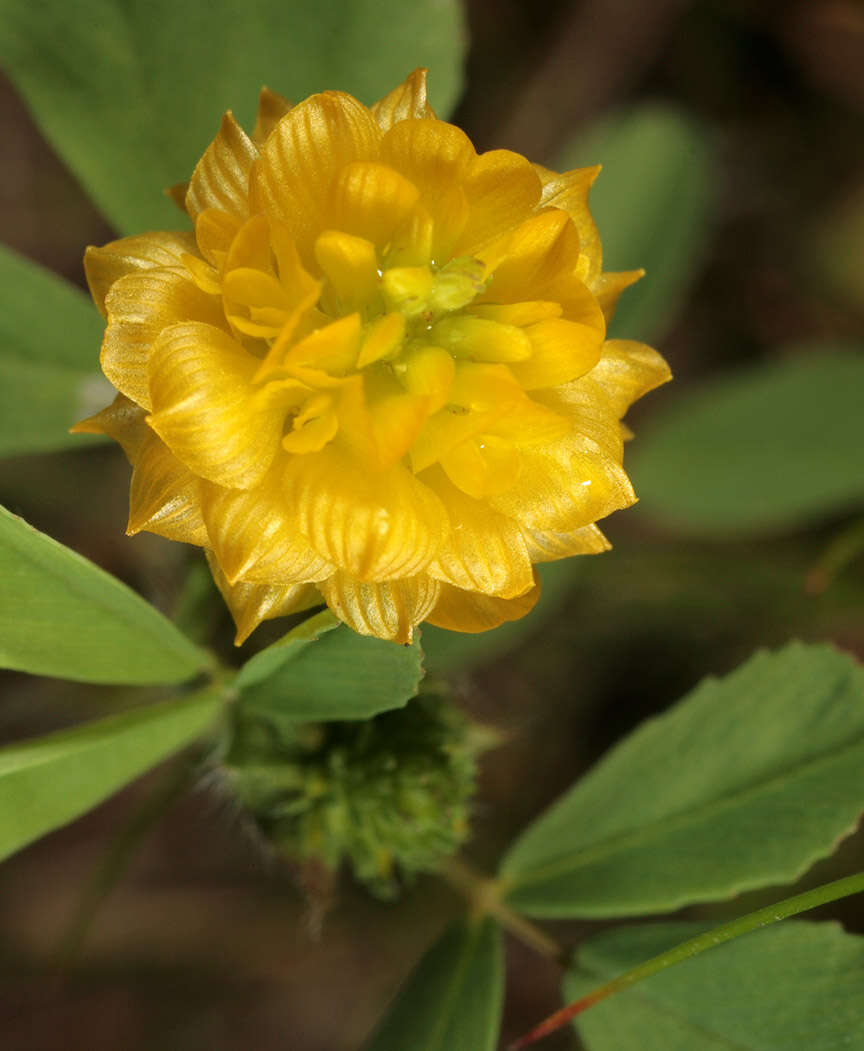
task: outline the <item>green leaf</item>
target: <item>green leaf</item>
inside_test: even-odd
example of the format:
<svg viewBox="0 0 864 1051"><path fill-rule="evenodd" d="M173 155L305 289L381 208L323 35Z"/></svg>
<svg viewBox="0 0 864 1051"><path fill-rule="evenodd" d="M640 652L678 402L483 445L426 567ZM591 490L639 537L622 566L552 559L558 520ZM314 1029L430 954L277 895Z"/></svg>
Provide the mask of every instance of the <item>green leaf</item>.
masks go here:
<svg viewBox="0 0 864 1051"><path fill-rule="evenodd" d="M493 1051L497 1045L504 990L503 948L500 929L489 919L475 923L459 923L453 927L428 951L400 991L395 1001L363 1051L474 1051Z"/></svg>
<svg viewBox="0 0 864 1051"><path fill-rule="evenodd" d="M244 712L261 716L277 723L368 718L382 711L402 706L417 693L423 675L422 652L418 638L409 646L358 635L343 625L330 630L322 614L321 623L325 625L319 633L314 625L307 642L293 647L293 654L268 677L259 680L253 666L253 679L241 692L240 702Z"/></svg>
<svg viewBox="0 0 864 1051"><path fill-rule="evenodd" d="M431 67L431 100L445 115L458 97L464 37L458 0L417 0L409 4L388 0L318 0L315 6L272 0L246 4L225 0L183 4L170 0L78 0L74 5L30 0L0 0L0 62L27 102L45 134L115 226L125 233L180 226L177 209L162 196L163 188L187 179L217 129L222 113L230 108L248 129L252 126L258 91L263 84L297 100L322 89L347 89L369 104L390 90L418 64Z"/></svg>
<svg viewBox="0 0 864 1051"><path fill-rule="evenodd" d="M791 528L858 504L864 499L864 478L859 457L852 453L861 446L861 393L864 388L864 353L813 345L807 354L788 357L706 382L698 389L683 393L639 435L629 467L644 512L656 514L673 525L707 533L732 533Z"/></svg>
<svg viewBox="0 0 864 1051"><path fill-rule="evenodd" d="M217 718L222 701L220 694L213 687L190 696L136 709L53 734L17 743L0 750L0 859L7 856L33 840L81 815L143 772L205 733Z"/></svg>
<svg viewBox="0 0 864 1051"><path fill-rule="evenodd" d="M835 923L788 922L732 941L657 975L594 1006L578 1018L578 1029L588 1051L827 1051L864 1047L864 1014L861 995L864 988L864 939L847 934ZM578 955L578 972L565 980L565 999L571 1002L620 973L701 932L697 924L661 924L609 930L582 943Z"/></svg>
<svg viewBox="0 0 864 1051"><path fill-rule="evenodd" d="M602 238L605 270L645 269L646 274L638 284L623 293L609 335L646 340L660 340L670 328L700 267L709 243L712 190L716 177L712 147L706 129L690 116L671 105L645 104L596 125L566 151L560 167L565 168L602 164L604 168L591 191L590 205Z"/></svg>
<svg viewBox="0 0 864 1051"><path fill-rule="evenodd" d="M4 293L3 309L0 313L0 370L3 378L0 387L0 456L81 446L82 441L100 440L94 436L72 436L67 431L72 424L102 407L112 394L109 384L96 372L103 324L93 304L77 288L0 244L0 285Z"/></svg>
<svg viewBox="0 0 864 1051"><path fill-rule="evenodd" d="M697 901L725 898L749 889L796 880L816 859L831 854L839 839L853 831L864 808L864 670L849 657L825 646L807 646L795 643L776 653L759 653L724 679L708 678L668 713L644 723L525 831L507 855L501 870L509 904L532 915L551 917L596 917L669 911Z"/></svg>
<svg viewBox="0 0 864 1051"><path fill-rule="evenodd" d="M316 641L324 634L340 626L340 621L327 609L302 622L279 640L253 656L241 669L236 678L234 684L237 688L244 689L270 677L285 663L296 658L307 646Z"/></svg>
<svg viewBox="0 0 864 1051"><path fill-rule="evenodd" d="M80 681L145 685L182 682L204 671L210 665L210 657L187 640L165 617L122 583L76 553L29 526L21 519L0 507L0 667Z"/></svg>
<svg viewBox="0 0 864 1051"><path fill-rule="evenodd" d="M537 567L542 583L541 597L535 607L525 618L507 623L489 631L473 634L449 631L429 625L423 627L424 662L429 673L443 675L467 671L484 664L515 649L533 635L541 630L543 626L560 608L583 566L583 559L574 557L553 563L543 564Z"/></svg>

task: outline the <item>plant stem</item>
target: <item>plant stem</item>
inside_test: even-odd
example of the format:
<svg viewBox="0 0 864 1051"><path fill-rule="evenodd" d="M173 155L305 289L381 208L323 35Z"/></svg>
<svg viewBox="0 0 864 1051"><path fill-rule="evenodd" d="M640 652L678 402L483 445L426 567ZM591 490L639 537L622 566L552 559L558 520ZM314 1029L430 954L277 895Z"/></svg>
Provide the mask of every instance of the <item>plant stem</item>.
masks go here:
<svg viewBox="0 0 864 1051"><path fill-rule="evenodd" d="M508 1051L519 1051L563 1026L584 1011L612 995L654 974L723 943L797 914L853 894L864 892L864 871L829 883L748 914L708 931L657 956L628 971L550 1016L524 1036L509 1046Z"/></svg>
<svg viewBox="0 0 864 1051"><path fill-rule="evenodd" d="M440 875L466 897L476 912L494 917L509 933L540 954L566 968L570 964L571 951L562 945L530 921L513 910L500 900L500 886L497 880L482 876L456 857L445 860L439 871Z"/></svg>

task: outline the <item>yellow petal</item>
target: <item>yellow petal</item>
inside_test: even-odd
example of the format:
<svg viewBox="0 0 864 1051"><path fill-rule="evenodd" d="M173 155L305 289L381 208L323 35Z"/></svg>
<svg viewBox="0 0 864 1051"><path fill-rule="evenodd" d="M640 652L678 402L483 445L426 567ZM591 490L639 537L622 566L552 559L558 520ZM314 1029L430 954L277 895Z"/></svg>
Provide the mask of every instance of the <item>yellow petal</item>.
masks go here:
<svg viewBox="0 0 864 1051"><path fill-rule="evenodd" d="M354 313L315 330L294 345L284 357L284 362L288 367L295 365L308 367L330 373L340 375L346 373L355 366L361 343L362 326L359 314Z"/></svg>
<svg viewBox="0 0 864 1051"><path fill-rule="evenodd" d="M482 434L474 438L470 438L451 449L440 457L441 464L451 482L469 496L479 500L504 492L513 487L520 475L522 463L520 452L513 442L490 434Z"/></svg>
<svg viewBox="0 0 864 1051"><path fill-rule="evenodd" d="M311 584L279 585L255 584L241 582L231 586L222 572L212 551L205 552L212 575L231 613L237 628L235 645L241 645L262 621L284 616L323 604L323 599L317 588Z"/></svg>
<svg viewBox="0 0 864 1051"><path fill-rule="evenodd" d="M423 481L435 491L446 508L450 521L450 529L442 545L427 571L433 577L461 589L508 598L523 594L534 585L534 577L526 543L521 530L515 522L493 511L485 503L468 497L451 483L439 467L424 473Z"/></svg>
<svg viewBox="0 0 864 1051"><path fill-rule="evenodd" d="M317 452L333 439L338 431L338 417L333 405L333 399L328 395L317 395L309 400L293 421L293 430L282 438L282 448L288 452L298 454Z"/></svg>
<svg viewBox="0 0 864 1051"><path fill-rule="evenodd" d="M221 269L231 246L242 225L239 219L215 208L203 210L198 216L195 225L195 235L199 250L204 258L217 269Z"/></svg>
<svg viewBox="0 0 864 1051"><path fill-rule="evenodd" d="M235 585L239 580L275 584L289 584L313 582L333 574L335 567L319 554L297 529L296 520L282 494L280 472L274 469L261 486L250 492L228 489L205 482L201 484L201 508L210 538L210 545L228 582Z"/></svg>
<svg viewBox="0 0 864 1051"><path fill-rule="evenodd" d="M630 505L635 501L635 494L620 461L606 455L593 443L586 439L564 441L543 451L531 449L522 449L522 471L515 485L502 493L491 496L488 501L494 509L514 519L526 529L535 529L566 533L594 522L617 510Z"/></svg>
<svg viewBox="0 0 864 1051"><path fill-rule="evenodd" d="M405 316L397 312L386 314L378 318L367 326L357 361L357 368L362 369L376 361L396 355L401 348L405 334Z"/></svg>
<svg viewBox="0 0 864 1051"><path fill-rule="evenodd" d="M555 532L550 530L530 529L523 530L528 555L533 563L549 562L576 555L600 553L611 549L611 544L594 523L568 532Z"/></svg>
<svg viewBox="0 0 864 1051"><path fill-rule="evenodd" d="M203 210L213 207L238 219L245 219L249 214L249 178L251 169L259 151L229 111L223 116L219 131L197 165L191 178L185 202L187 211L194 221Z"/></svg>
<svg viewBox="0 0 864 1051"><path fill-rule="evenodd" d="M436 605L426 618L429 623L445 629L467 633L479 633L495 628L503 623L520 619L532 610L540 595L539 579L533 587L522 596L507 598L477 594L459 589L447 584L442 584Z"/></svg>
<svg viewBox="0 0 864 1051"><path fill-rule="evenodd" d="M202 291L211 295L222 295L222 286L217 269L203 259L186 253L182 258L183 264L197 286Z"/></svg>
<svg viewBox="0 0 864 1051"><path fill-rule="evenodd" d="M407 119L435 119L435 115L427 101L426 68L419 68L410 74L403 83L383 97L370 108L372 115L382 129L386 131L399 121Z"/></svg>
<svg viewBox="0 0 864 1051"><path fill-rule="evenodd" d="M339 172L334 184L329 209L334 227L366 239L383 248L390 240L396 228L402 224L411 213L419 197L419 190L413 183L391 167L377 162L357 161L347 165Z"/></svg>
<svg viewBox="0 0 864 1051"><path fill-rule="evenodd" d="M286 473L284 497L295 509L300 530L321 553L341 569L363 580L382 580L414 575L422 570L433 558L447 529L446 513L437 496L398 463L386 471L374 472L347 452L331 444L319 452L295 458Z"/></svg>
<svg viewBox="0 0 864 1051"><path fill-rule="evenodd" d="M393 367L397 376L406 389L413 394L425 396L429 399L426 409L428 415L436 413L447 404L455 375L456 366L451 354L440 346L422 346L414 348L402 355Z"/></svg>
<svg viewBox="0 0 864 1051"><path fill-rule="evenodd" d="M279 93L275 92L264 86L260 91L255 126L251 137L254 144L260 148L276 124L293 106L291 102Z"/></svg>
<svg viewBox="0 0 864 1051"><path fill-rule="evenodd" d="M162 333L153 348L150 364L150 387L154 411L147 421L180 460L197 475L229 488L251 489L260 483L276 455L281 437L283 411L263 406L250 382L259 362L223 331L204 324L188 323L173 326Z"/></svg>
<svg viewBox="0 0 864 1051"><path fill-rule="evenodd" d="M149 432L135 458L130 490L130 506L127 535L134 535L142 531L148 531L169 539L206 547L208 536L201 513L199 490L199 480L180 462L154 433Z"/></svg>
<svg viewBox="0 0 864 1051"><path fill-rule="evenodd" d="M102 346L101 361L104 374L116 388L144 407L151 408L147 368L153 345L164 328L182 321L198 321L223 328L225 324L219 300L202 292L185 271L158 268L129 274L114 283L105 301L108 315L108 324Z"/></svg>
<svg viewBox="0 0 864 1051"><path fill-rule="evenodd" d="M530 299L548 299L556 302L557 296L543 294L548 286L563 273L574 273L579 257L579 236L568 215L561 211L547 211L528 219L511 232L502 235L479 250L476 255L494 275L485 293L479 297L479 302L498 303L515 303Z"/></svg>
<svg viewBox="0 0 864 1051"><path fill-rule="evenodd" d="M562 313L561 303L539 300L508 304L472 304L469 309L470 313L477 316L506 324L524 327L542 321L550 320L560 317Z"/></svg>
<svg viewBox="0 0 864 1051"><path fill-rule="evenodd" d="M544 184L540 207L561 209L569 215L578 233L580 248L577 275L593 289L593 283L600 275L602 263L602 248L599 234L588 207L588 196L590 188L600 172L600 166L578 169L560 174L535 166Z"/></svg>
<svg viewBox="0 0 864 1051"><path fill-rule="evenodd" d="M445 318L433 326L429 334L431 341L447 349L455 356L479 362L523 362L532 355L532 344L521 328L478 317L464 316Z"/></svg>
<svg viewBox="0 0 864 1051"><path fill-rule="evenodd" d="M595 278L591 287L596 296L608 323L613 316L618 299L622 291L631 286L645 275L645 271L640 269L631 271L615 272L608 272Z"/></svg>
<svg viewBox="0 0 864 1051"><path fill-rule="evenodd" d="M380 160L394 168L418 188L424 205L434 218L438 218L436 211L436 203L446 196L455 184L460 183L476 154L468 136L455 126L438 120L422 119L407 119L399 122L388 130L381 141Z"/></svg>
<svg viewBox="0 0 864 1051"><path fill-rule="evenodd" d="M341 231L329 230L321 234L314 243L315 258L331 285L337 301L334 305L338 308L351 311L361 307L377 295L379 288L378 259L374 244L365 238L350 235Z"/></svg>
<svg viewBox="0 0 864 1051"><path fill-rule="evenodd" d="M145 410L124 395L119 393L110 405L92 416L78 422L70 428L70 433L82 433L105 434L120 444L129 460L133 462L142 444L152 432L147 426L145 418L146 414Z"/></svg>
<svg viewBox="0 0 864 1051"><path fill-rule="evenodd" d="M311 251L312 235L331 225L325 218L332 183L339 171L353 160L375 160L381 133L369 110L350 96L339 92L326 92L311 97L295 107L281 119L265 143L253 170L251 182L252 210L284 223L304 257Z"/></svg>
<svg viewBox="0 0 864 1051"><path fill-rule="evenodd" d="M437 600L440 584L425 575L391 581L377 582L361 581L343 571L317 585L333 613L356 632L404 644L412 642L414 628L427 617Z"/></svg>
<svg viewBox="0 0 864 1051"><path fill-rule="evenodd" d="M512 366L512 372L522 387L527 390L556 386L569 381L587 372L594 367L600 357L603 334L594 327L562 319L553 319L528 326L524 331L530 342L532 353L529 360L517 362Z"/></svg>
<svg viewBox="0 0 864 1051"><path fill-rule="evenodd" d="M418 204L412 212L395 232L384 257L385 268L396 267L414 267L426 264L433 256L433 241L435 233L435 225L430 214L425 208Z"/></svg>
<svg viewBox="0 0 864 1051"><path fill-rule="evenodd" d="M225 261L225 272L238 268L248 268L265 272L272 272L271 228L266 217L260 214L254 214L239 226L235 235L232 239Z"/></svg>
<svg viewBox="0 0 864 1051"><path fill-rule="evenodd" d="M446 408L429 416L410 450L412 467L415 472L420 472L439 460L461 443L489 430L516 405L525 399L525 395L506 366L459 361L456 366Z"/></svg>
<svg viewBox="0 0 864 1051"><path fill-rule="evenodd" d="M411 447L424 424L428 415L430 400L427 396L405 393L391 394L369 401L368 406L374 455L373 469L379 470L390 467L399 462Z"/></svg>
<svg viewBox="0 0 864 1051"><path fill-rule="evenodd" d="M112 285L127 274L159 268L169 268L182 269L184 254L195 252L194 238L189 233L156 232L117 240L100 247L90 246L86 249L84 257L84 268L90 292L100 312L106 317L105 298Z"/></svg>
<svg viewBox="0 0 864 1051"><path fill-rule="evenodd" d="M467 168L463 185L470 213L469 218L456 247L457 254L469 253L490 239L518 225L527 218L541 197L541 182L532 164L519 154L506 150L493 150L475 157Z"/></svg>
<svg viewBox="0 0 864 1051"><path fill-rule="evenodd" d="M620 418L633 403L649 391L667 382L672 378L670 369L663 357L649 346L631 340L609 340L603 345L601 359L585 379L597 383L609 400L613 413Z"/></svg>

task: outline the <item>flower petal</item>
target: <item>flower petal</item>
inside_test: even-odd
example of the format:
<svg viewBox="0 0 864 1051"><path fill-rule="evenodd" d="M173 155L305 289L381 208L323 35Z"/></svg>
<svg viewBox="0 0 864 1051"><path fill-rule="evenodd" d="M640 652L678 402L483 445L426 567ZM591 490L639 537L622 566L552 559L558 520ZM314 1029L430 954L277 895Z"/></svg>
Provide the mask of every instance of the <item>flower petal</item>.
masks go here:
<svg viewBox="0 0 864 1051"><path fill-rule="evenodd" d="M609 272L599 275L591 284L592 290L595 294L608 324L613 317L619 296L627 288L633 285L645 275L645 271L640 269L631 271Z"/></svg>
<svg viewBox="0 0 864 1051"><path fill-rule="evenodd" d="M419 198L419 189L391 166L372 161L356 161L344 166L334 181L329 209L330 220L335 228L368 240L382 248L390 241L394 232L411 214Z"/></svg>
<svg viewBox="0 0 864 1051"><path fill-rule="evenodd" d="M324 603L318 588L311 584L279 585L241 583L230 585L221 570L213 552L208 550L206 554L212 575L229 609L237 627L235 645L240 646L261 622L311 608Z"/></svg>
<svg viewBox="0 0 864 1051"><path fill-rule="evenodd" d="M353 576L368 581L377 581L415 575L426 567L437 552L447 528L447 517L439 498L399 463L381 472L371 470L350 453L331 444L319 452L294 458L287 472L283 499L295 508L299 529L327 559Z"/></svg>
<svg viewBox="0 0 864 1051"><path fill-rule="evenodd" d="M430 563L427 572L433 577L463 590L508 598L523 594L533 586L534 578L527 547L522 531L515 522L494 511L484 502L470 498L454 486L439 467L424 473L423 480L439 497L447 510L450 521L450 528L434 560Z"/></svg>
<svg viewBox="0 0 864 1051"><path fill-rule="evenodd" d="M438 582L425 575L390 581L378 582L361 581L345 572L339 572L318 585L329 607L339 618L356 632L404 644L412 642L414 628L427 617L437 600L440 586Z"/></svg>
<svg viewBox="0 0 864 1051"><path fill-rule="evenodd" d="M332 183L340 170L351 161L376 159L381 132L368 109L351 96L338 92L326 92L311 97L295 107L281 119L267 140L253 169L251 181L252 210L285 223L305 259L309 256L314 233L327 228L326 209Z"/></svg>
<svg viewBox="0 0 864 1051"><path fill-rule="evenodd" d="M397 170L419 189L423 208L432 218L431 252L436 261L441 262L450 257L469 217L468 201L461 185L465 173L476 154L468 137L453 125L438 120L422 119L408 119L395 124L384 136L381 143L380 159Z"/></svg>
<svg viewBox="0 0 864 1051"><path fill-rule="evenodd" d="M424 68L419 68L410 74L404 82L370 107L370 111L382 130L386 131L396 123L406 119L435 119L435 115L428 103L426 79L428 70Z"/></svg>
<svg viewBox="0 0 864 1051"><path fill-rule="evenodd" d="M567 532L592 523L636 501L632 486L618 459L605 454L594 442L581 438L563 441L543 451L530 449L522 451L522 470L516 483L510 488L489 498L490 505L503 514L515 519L523 528Z"/></svg>
<svg viewBox="0 0 864 1051"><path fill-rule="evenodd" d="M455 248L455 255L468 254L491 238L516 227L527 218L540 199L542 189L540 180L532 164L519 154L506 150L493 150L475 157L468 166L463 186L470 212L468 221Z"/></svg>
<svg viewBox="0 0 864 1051"><path fill-rule="evenodd" d="M229 583L235 584L240 580L282 585L313 582L331 575L336 568L319 554L297 530L296 517L282 495L280 471L272 470L262 485L251 492L229 489L205 482L201 484L201 507L214 553Z"/></svg>
<svg viewBox="0 0 864 1051"><path fill-rule="evenodd" d="M600 553L611 549L611 544L594 523L568 532L558 532L536 529L524 529L523 533L527 546L528 555L533 563L549 562L576 555Z"/></svg>
<svg viewBox="0 0 864 1051"><path fill-rule="evenodd" d="M221 327L225 324L219 300L201 291L184 270L157 268L129 274L114 283L105 301L108 317L108 324L101 348L101 363L105 375L116 388L144 407L151 408L147 368L153 345L163 329L179 322L195 321Z"/></svg>
<svg viewBox="0 0 864 1051"><path fill-rule="evenodd" d="M454 185L461 182L476 154L468 136L456 126L436 119L405 119L396 124L387 131L380 143L380 159L384 163L392 166L418 188L424 205L436 219L435 203L447 195Z"/></svg>
<svg viewBox="0 0 864 1051"><path fill-rule="evenodd" d="M264 406L250 382L259 362L225 332L208 325L193 322L170 327L162 333L153 348L149 369L153 411L147 421L184 464L200 476L228 488L250 489L261 483L279 448L284 411Z"/></svg>
<svg viewBox="0 0 864 1051"><path fill-rule="evenodd" d="M634 402L651 390L667 382L672 378L669 366L659 353L647 345L628 340L609 340L603 345L601 357L597 365L583 378L586 382L595 383L600 387L608 400L613 412L620 418Z"/></svg>
<svg viewBox="0 0 864 1051"><path fill-rule="evenodd" d="M479 633L498 627L503 623L520 619L532 610L540 595L540 584L536 577L534 586L523 595L511 598L503 598L464 591L447 584L442 584L437 603L426 618L428 623L445 629L467 633Z"/></svg>
<svg viewBox="0 0 864 1051"><path fill-rule="evenodd" d="M209 540L202 516L199 495L199 480L174 456L157 435L150 431L135 458L130 490L130 509L126 535L133 535L146 530L169 539L204 547Z"/></svg>
<svg viewBox="0 0 864 1051"><path fill-rule="evenodd" d="M604 333L593 326L563 319L553 319L532 324L523 330L530 341L533 353L527 361L514 362L510 369L524 390L532 390L561 385L585 373L596 365L600 357Z"/></svg>
<svg viewBox="0 0 864 1051"><path fill-rule="evenodd" d="M293 103L280 94L264 86L260 90L255 126L251 137L254 144L259 147L265 142L270 133L281 118L293 107Z"/></svg>
<svg viewBox="0 0 864 1051"><path fill-rule="evenodd" d="M186 208L193 222L204 209L215 208L238 219L245 219L249 214L249 179L251 168L258 154L257 148L235 119L229 110L222 119L219 131L197 165L191 178L185 201Z"/></svg>
<svg viewBox="0 0 864 1051"><path fill-rule="evenodd" d="M476 299L481 303L515 303L527 300L558 300L558 296L544 294L552 282L559 280L562 274L574 274L579 260L579 236L569 216L563 211L549 210L529 218L515 229L490 242L475 254L494 275L485 292Z"/></svg>
<svg viewBox="0 0 864 1051"><path fill-rule="evenodd" d="M150 432L146 422L146 411L123 394L118 394L110 405L92 416L78 422L70 429L70 433L104 434L118 442L131 463Z"/></svg>
<svg viewBox="0 0 864 1051"><path fill-rule="evenodd" d="M192 234L181 232L156 232L119 239L100 247L90 246L85 250L84 267L89 289L96 304L103 316L107 317L105 301L108 292L115 282L127 274L159 268L175 268L179 270L183 267L182 256L195 252L195 242Z"/></svg>
<svg viewBox="0 0 864 1051"><path fill-rule="evenodd" d="M598 230L588 207L588 194L593 183L601 171L600 166L577 169L560 174L535 166L544 184L540 207L562 209L571 217L579 236L580 257L577 275L592 289L601 272L602 258L602 246Z"/></svg>

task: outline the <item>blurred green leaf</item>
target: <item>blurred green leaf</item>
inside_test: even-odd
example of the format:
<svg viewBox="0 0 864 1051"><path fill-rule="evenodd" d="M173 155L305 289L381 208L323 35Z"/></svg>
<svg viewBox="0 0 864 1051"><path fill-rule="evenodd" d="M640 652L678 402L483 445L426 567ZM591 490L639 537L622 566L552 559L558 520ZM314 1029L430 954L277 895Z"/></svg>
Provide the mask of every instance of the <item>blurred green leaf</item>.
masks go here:
<svg viewBox="0 0 864 1051"><path fill-rule="evenodd" d="M235 681L236 688L244 689L270 677L285 663L296 658L307 646L316 641L325 633L339 627L340 621L327 609L305 620L274 643L253 656L241 669Z"/></svg>
<svg viewBox="0 0 864 1051"><path fill-rule="evenodd" d="M189 697L139 708L74 728L18 743L0 750L0 859L7 856L35 839L81 815L137 776L206 732L219 713L221 696L213 687Z"/></svg>
<svg viewBox="0 0 864 1051"><path fill-rule="evenodd" d="M423 627L424 662L429 673L445 675L459 671L464 672L490 661L511 651L542 629L543 624L558 611L582 566L582 560L576 557L553 563L544 564L537 567L542 583L541 597L531 613L519 620L504 624L490 631L473 634L449 631L429 625Z"/></svg>
<svg viewBox="0 0 864 1051"><path fill-rule="evenodd" d="M74 4L53 3L48 0L0 0L0 61L33 112L45 134L118 230L125 233L181 226L176 208L161 195L164 188L186 179L218 128L222 113L230 107L244 126L251 129L259 89L264 84L296 100L323 89L347 89L369 104L387 92L419 64L431 67L431 101L445 115L458 98L464 42L460 4L455 0L417 0L409 5L391 0L319 0L314 6L265 0L245 5L227 0L185 4L169 0L79 0Z"/></svg>
<svg viewBox="0 0 864 1051"><path fill-rule="evenodd" d="M749 889L796 880L815 860L831 853L840 838L853 832L864 806L864 670L849 657L828 647L793 643L777 653L759 653L723 679L708 678L668 713L644 723L523 833L504 860L501 871L509 904L532 915L551 917L599 917L668 911L696 901L725 898Z"/></svg>
<svg viewBox="0 0 864 1051"><path fill-rule="evenodd" d="M0 667L80 681L144 685L183 682L209 667L209 656L194 646L159 612L114 577L32 527L8 511L0 507Z"/></svg>
<svg viewBox="0 0 864 1051"><path fill-rule="evenodd" d="M460 923L449 929L427 953L410 976L363 1051L479 1051L494 1051L498 1041L504 988L503 948L500 929L489 919L476 923Z"/></svg>
<svg viewBox="0 0 864 1051"><path fill-rule="evenodd" d="M0 244L0 285L4 292L3 310L0 314L0 367L3 379L0 388L0 456L78 446L87 441L101 440L95 436L72 436L67 431L72 424L102 407L113 391L97 370L103 323L92 303L74 286Z"/></svg>
<svg viewBox="0 0 864 1051"><path fill-rule="evenodd" d="M847 934L835 923L787 922L727 943L649 979L589 1009L578 1019L578 1029L588 1051L832 1051L839 1047L864 1048L864 1017L861 994L864 987L864 939ZM576 972L565 979L564 994L569 1003L602 983L702 931L698 924L674 923L612 929L580 944Z"/></svg>
<svg viewBox="0 0 864 1051"><path fill-rule="evenodd" d="M402 706L417 693L423 675L422 652L418 638L410 645L402 645L356 634L343 624L333 629L310 637L307 644L296 648L293 657L275 668L272 674L259 681L256 677L241 693L240 703L245 712L263 717L277 723L368 718L380 712Z"/></svg>
<svg viewBox="0 0 864 1051"><path fill-rule="evenodd" d="M711 231L710 217L716 170L708 132L698 121L674 107L648 103L596 124L565 151L560 167L570 168L602 164L604 168L591 191L590 205L602 238L605 270L645 269L646 274L637 285L623 293L609 335L645 340L661 340L671 326L703 262Z"/></svg>
<svg viewBox="0 0 864 1051"><path fill-rule="evenodd" d="M855 450L861 449L864 353L813 346L808 354L789 357L706 382L700 389L684 393L640 434L628 466L645 513L653 513L674 525L703 532L730 533L795 527L829 513L860 504L864 495L864 472Z"/></svg>

